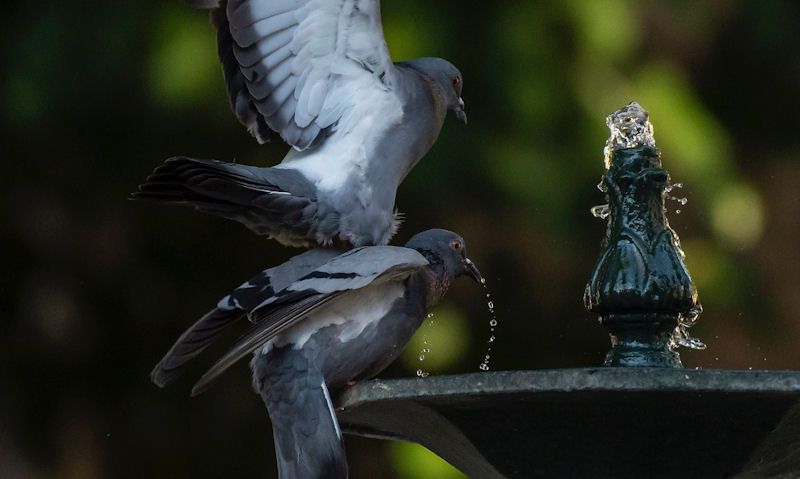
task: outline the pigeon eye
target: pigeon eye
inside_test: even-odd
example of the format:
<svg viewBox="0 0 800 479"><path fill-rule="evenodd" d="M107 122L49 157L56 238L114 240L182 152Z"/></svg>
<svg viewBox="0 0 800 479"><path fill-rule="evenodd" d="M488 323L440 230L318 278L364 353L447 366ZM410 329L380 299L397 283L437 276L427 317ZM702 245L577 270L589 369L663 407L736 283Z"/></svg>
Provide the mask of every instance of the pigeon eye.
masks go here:
<svg viewBox="0 0 800 479"><path fill-rule="evenodd" d="M461 81L460 77L459 76L455 76L452 80L452 83L454 87L458 87L460 85Z"/></svg>
<svg viewBox="0 0 800 479"><path fill-rule="evenodd" d="M453 240L451 243L451 248L456 251L460 251L463 247L463 245L461 241L459 240Z"/></svg>

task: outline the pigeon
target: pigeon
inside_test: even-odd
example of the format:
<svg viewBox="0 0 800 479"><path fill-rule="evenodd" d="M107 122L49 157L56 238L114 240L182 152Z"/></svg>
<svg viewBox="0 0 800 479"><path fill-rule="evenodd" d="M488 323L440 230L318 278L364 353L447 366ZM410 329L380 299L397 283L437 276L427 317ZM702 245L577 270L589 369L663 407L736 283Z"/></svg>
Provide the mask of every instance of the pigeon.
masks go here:
<svg viewBox="0 0 800 479"><path fill-rule="evenodd" d="M284 245L301 247L340 245L345 248L388 244L402 219L395 209L396 190L417 162L433 147L449 110L465 124L462 74L454 65L440 58L419 58L393 64L383 36L379 0L195 0L188 3L201 8L212 8L211 18L218 31L218 49L233 111L241 123L262 144L276 132L291 148L279 165L264 167L182 157L170 158L153 172L131 197L193 206L199 211L238 221L258 234L273 238Z"/></svg>
<svg viewBox="0 0 800 479"><path fill-rule="evenodd" d="M199 354L228 326L246 315L253 324L230 350L197 382L192 391L193 396L204 391L226 370L243 357L254 353L251 363L254 387L263 399L272 423L280 479L342 479L347 477L347 466L342 438L331 397L352 382L375 376L397 357L432 308L441 300L453 280L464 274L482 283L478 268L466 257L464 239L448 230L434 229L415 235L403 246L366 246L341 253L331 249L312 249L277 267L266 270L232 292L184 333L153 370L151 378L156 385L163 387L176 379L187 362Z"/></svg>

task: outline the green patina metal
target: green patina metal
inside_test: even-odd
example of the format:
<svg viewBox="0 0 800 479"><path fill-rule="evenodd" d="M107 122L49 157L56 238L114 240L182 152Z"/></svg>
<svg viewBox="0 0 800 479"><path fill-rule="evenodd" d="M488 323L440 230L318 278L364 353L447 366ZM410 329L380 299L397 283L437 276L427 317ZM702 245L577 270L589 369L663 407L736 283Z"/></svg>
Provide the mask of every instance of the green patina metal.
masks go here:
<svg viewBox="0 0 800 479"><path fill-rule="evenodd" d="M703 347L686 333L701 311L696 290L684 264L679 242L665 215L665 197L673 186L661 163L646 112L634 102L608 118L611 134L606 151L606 172L600 185L609 201L596 213L609 219L600 257L585 291L586 305L610 332L613 346L606 359L606 366L638 366L634 368L603 368L492 372L360 383L342 392L336 401L339 420L345 432L369 437L414 441L427 447L474 479L573 478L577 479L704 478L767 479L800 477L800 373L789 371L731 371L682 369L676 346Z"/></svg>
<svg viewBox="0 0 800 479"><path fill-rule="evenodd" d="M609 117L608 122L613 134L606 152L607 170L599 186L606 194L608 202L608 224L600 258L587 285L584 298L587 309L599 315L600 323L610 332L612 347L605 360L606 366L663 367L682 367L676 348L685 328L693 323L700 311L697 291L685 266L677 234L669 226L665 213L665 195L670 186L670 176L661 164L660 151L654 145L653 137L641 132L652 132L646 112L634 103Z"/></svg>

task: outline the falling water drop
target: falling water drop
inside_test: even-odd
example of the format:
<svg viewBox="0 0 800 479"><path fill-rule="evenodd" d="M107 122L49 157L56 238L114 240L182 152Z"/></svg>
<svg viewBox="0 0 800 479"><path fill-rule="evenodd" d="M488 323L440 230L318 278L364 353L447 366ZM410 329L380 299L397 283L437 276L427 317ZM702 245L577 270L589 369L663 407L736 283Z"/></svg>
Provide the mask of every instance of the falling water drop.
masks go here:
<svg viewBox="0 0 800 479"><path fill-rule="evenodd" d="M689 334L688 329L695 325L703 309L701 305L697 304L696 306L686 313L679 316L679 321L678 325L673 332L673 336L671 340L671 347L673 350L680 346L697 350L704 350L707 346L700 339L693 337Z"/></svg>
<svg viewBox="0 0 800 479"><path fill-rule="evenodd" d="M490 315L489 325L490 327L490 336L487 341L487 344L493 344L497 337L493 334L498 324L496 316L494 303L491 299L491 295L484 281L484 290L486 291L487 305ZM489 364L492 349L491 346L487 346L486 354L482 362L480 363L479 368L482 371L487 371L490 369Z"/></svg>
<svg viewBox="0 0 800 479"><path fill-rule="evenodd" d="M418 357L419 361L421 362L425 360L426 354L430 353L431 349L431 344L427 334L423 334L423 346ZM417 369L417 376L423 378L429 376L429 372L425 371L422 369ZM434 326L435 322L433 313L428 313L427 318L429 321L429 326L432 327Z"/></svg>
<svg viewBox="0 0 800 479"><path fill-rule="evenodd" d="M671 192L674 189L679 189L683 188L683 183L679 182L667 185L664 191L667 193Z"/></svg>

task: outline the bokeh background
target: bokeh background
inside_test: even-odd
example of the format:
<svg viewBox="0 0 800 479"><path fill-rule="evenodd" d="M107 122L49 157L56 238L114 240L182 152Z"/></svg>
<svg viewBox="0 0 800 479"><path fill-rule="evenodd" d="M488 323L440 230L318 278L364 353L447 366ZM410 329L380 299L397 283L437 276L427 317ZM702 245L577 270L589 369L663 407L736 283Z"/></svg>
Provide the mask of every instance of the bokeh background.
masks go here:
<svg viewBox="0 0 800 479"><path fill-rule="evenodd" d="M500 322L491 360L492 369L560 368L598 365L608 347L607 336L583 307L581 295L598 252L605 222L589 216L589 208L604 201L598 189L607 114L634 99L649 109L664 162L689 203L668 202L670 221L680 237L705 310L693 333L709 345L706 351L684 351L687 368L800 369L800 141L796 112L800 109L800 4L792 1L637 1L629 0L477 1L386 0L383 6L386 37L395 60L434 55L450 59L464 71L469 127L448 121L436 146L403 184L396 202L408 218L395 243L431 226L458 230L468 240L468 251L488 279ZM255 236L239 225L176 207L130 202L125 198L163 158L178 154L263 165L278 163L287 148L278 142L260 148L230 114L207 16L176 1L87 2L11 2L0 17L0 132L2 166L0 196L0 475L4 478L162 478L275 477L270 425L243 363L204 396L188 398L191 382L220 350L216 349L174 386L160 391L149 383L149 370L180 332L232 288L255 273L297 253ZM489 317L483 292L466 280L456 285L435 315L435 326L424 325L403 358L382 374L386 377L411 376L420 368L433 374L475 372L486 350ZM353 478L456 478L460 475L420 447L353 438L347 442ZM417 359L424 335L433 346L423 363Z"/></svg>

